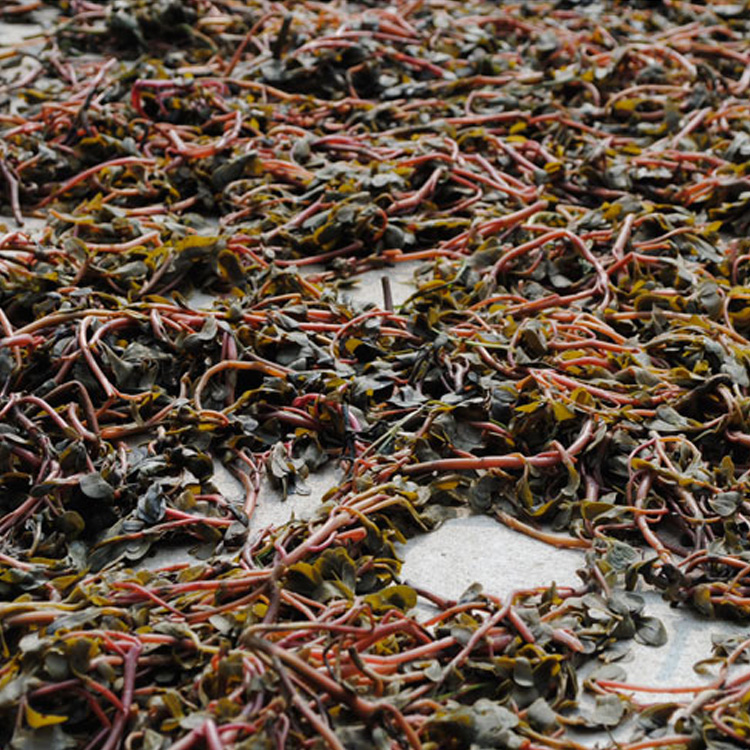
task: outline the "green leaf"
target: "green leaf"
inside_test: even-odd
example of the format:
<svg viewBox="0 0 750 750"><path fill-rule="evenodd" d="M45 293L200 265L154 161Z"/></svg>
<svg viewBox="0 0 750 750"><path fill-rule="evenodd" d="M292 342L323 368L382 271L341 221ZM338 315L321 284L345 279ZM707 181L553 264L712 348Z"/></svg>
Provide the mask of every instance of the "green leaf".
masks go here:
<svg viewBox="0 0 750 750"><path fill-rule="evenodd" d="M591 718L593 723L599 726L610 728L617 726L620 722L625 714L625 704L621 698L616 695L609 694L596 696L596 704Z"/></svg>
<svg viewBox="0 0 750 750"><path fill-rule="evenodd" d="M721 492L709 498L709 505L719 516L728 517L734 514L742 503L743 499L742 495L738 492L734 491L729 491L725 492Z"/></svg>
<svg viewBox="0 0 750 750"><path fill-rule="evenodd" d="M538 698L526 709L528 722L536 729L543 732L549 731L558 725L558 721L557 716L547 701L542 698Z"/></svg>
<svg viewBox="0 0 750 750"><path fill-rule="evenodd" d="M513 679L515 683L521 687L534 687L534 679L532 666L529 660L523 657L517 657L514 662L513 673Z"/></svg>
<svg viewBox="0 0 750 750"><path fill-rule="evenodd" d="M667 641L667 632L662 622L658 618L649 616L638 620L636 626L635 639L639 644L657 647L664 645Z"/></svg>
<svg viewBox="0 0 750 750"><path fill-rule="evenodd" d="M388 587L377 593L366 596L364 601L372 607L374 612L381 613L395 608L405 612L415 608L417 601L417 594L411 587L403 585L394 585Z"/></svg>
<svg viewBox="0 0 750 750"><path fill-rule="evenodd" d="M38 729L17 729L10 743L10 750L72 750L79 747L79 743L72 737L63 731L59 723L51 726L44 726Z"/></svg>
<svg viewBox="0 0 750 750"><path fill-rule="evenodd" d="M81 490L88 498L104 500L111 503L114 499L114 491L112 487L102 476L100 472L94 472L82 477L79 484Z"/></svg>

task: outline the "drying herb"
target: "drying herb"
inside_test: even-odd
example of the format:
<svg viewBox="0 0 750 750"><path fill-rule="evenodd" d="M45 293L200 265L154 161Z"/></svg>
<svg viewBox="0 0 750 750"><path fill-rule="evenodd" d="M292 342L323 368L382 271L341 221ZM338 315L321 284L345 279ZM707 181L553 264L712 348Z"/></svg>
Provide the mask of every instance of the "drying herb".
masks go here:
<svg viewBox="0 0 750 750"><path fill-rule="evenodd" d="M750 428L749 203L750 10L740 3L520 2L273 3L248 0L59 0L57 21L46 35L3 50L0 174L9 222L0 240L0 744L13 750L245 748L581 748L580 732L620 731L622 748L731 748L749 744L747 641L717 641L713 682L673 689L674 702L643 702L651 687L627 683L618 664L631 640L658 648L667 636L634 589L656 588L673 606L709 617L750 620ZM468 508L555 546L582 549L581 587L539 587L502 597L472 589L455 602L402 581L396 544ZM265 473L284 495L304 490L306 477L333 461L344 471L312 520L256 530L251 521ZM394 307L388 284L362 307L345 294L352 277L419 260L416 294ZM196 560L151 570L142 564L153 549L189 545ZM219 463L243 484L243 498L223 496L212 479ZM2 15L27 20L42 3L5 3ZM33 215L46 221L40 235L23 228ZM419 598L435 611L415 615Z"/></svg>

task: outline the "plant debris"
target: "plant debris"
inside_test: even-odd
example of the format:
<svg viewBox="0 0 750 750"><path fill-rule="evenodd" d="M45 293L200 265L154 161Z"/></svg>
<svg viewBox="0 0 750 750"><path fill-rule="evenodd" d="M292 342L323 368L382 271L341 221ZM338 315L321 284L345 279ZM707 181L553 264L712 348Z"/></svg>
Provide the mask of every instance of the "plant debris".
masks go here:
<svg viewBox="0 0 750 750"><path fill-rule="evenodd" d="M16 225L0 235L0 650L0 745L17 750L74 748L150 750L304 748L581 748L581 732L616 732L624 749L742 747L749 743L747 640L716 641L713 682L667 689L628 683L618 663L631 640L658 648L667 635L635 589L656 589L677 608L741 622L750 620L750 314L750 179L750 11L745 4L540 0L525 2L262 2L254 0L59 0L50 32L1 51L0 171L3 209ZM467 507L550 544L583 550L580 587L541 586L500 598L473 588L455 602L402 581L397 544ZM343 472L313 519L257 530L251 522L264 474L286 495L305 491L307 476L334 462ZM388 282L363 306L346 296L347 285L363 271L388 272L403 262L420 261L415 294L394 306ZM150 570L142 564L157 547L190 545L196 560ZM226 497L212 479L220 464L242 483L244 498ZM5 20L30 20L44 3L19 0L2 6ZM644 702L647 692L673 693L673 702ZM30 216L46 219L39 235L23 228ZM433 608L426 618L414 612L419 600Z"/></svg>

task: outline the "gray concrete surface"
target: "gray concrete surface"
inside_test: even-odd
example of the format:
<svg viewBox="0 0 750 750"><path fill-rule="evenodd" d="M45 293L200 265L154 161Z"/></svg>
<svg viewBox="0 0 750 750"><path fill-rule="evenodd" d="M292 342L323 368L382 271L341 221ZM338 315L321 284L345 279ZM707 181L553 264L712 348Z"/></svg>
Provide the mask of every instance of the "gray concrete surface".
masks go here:
<svg viewBox="0 0 750 750"><path fill-rule="evenodd" d="M43 29L40 24L32 23L7 23L0 21L0 46L16 45L42 33Z"/></svg>

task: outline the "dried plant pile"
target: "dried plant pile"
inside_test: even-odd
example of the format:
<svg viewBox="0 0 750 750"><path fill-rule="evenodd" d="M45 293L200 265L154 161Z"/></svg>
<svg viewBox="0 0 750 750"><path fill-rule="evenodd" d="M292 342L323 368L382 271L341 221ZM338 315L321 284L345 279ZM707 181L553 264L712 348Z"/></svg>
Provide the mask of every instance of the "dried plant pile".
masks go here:
<svg viewBox="0 0 750 750"><path fill-rule="evenodd" d="M265 2L250 0L59 0L59 18L47 36L1 51L0 171L6 208L19 225L0 236L0 745L16 750L81 748L143 750L306 748L579 748L586 732L617 731L623 748L732 748L750 745L750 673L742 668L750 641L717 642L714 681L676 689L669 704L636 690L616 663L632 641L660 646L666 633L632 589L657 588L674 605L709 617L750 619L749 461L750 211L750 10L744 4L625 2ZM523 590L503 599L472 589L458 602L403 582L396 544L467 507L551 544L582 549L582 586ZM264 473L286 494L299 491L307 475L334 461L344 473L312 521L260 530L251 522ZM406 261L422 261L416 294L394 308L387 283L364 307L347 300L346 287L363 270L391 270ZM191 545L197 560L156 570L135 566L164 544ZM211 479L220 462L243 484L244 498L225 497ZM42 2L16 2L3 9L5 19L25 20ZM49 221L40 237L21 226L34 211ZM419 597L435 607L428 620L412 613ZM189 302L195 291L215 297L210 307Z"/></svg>

